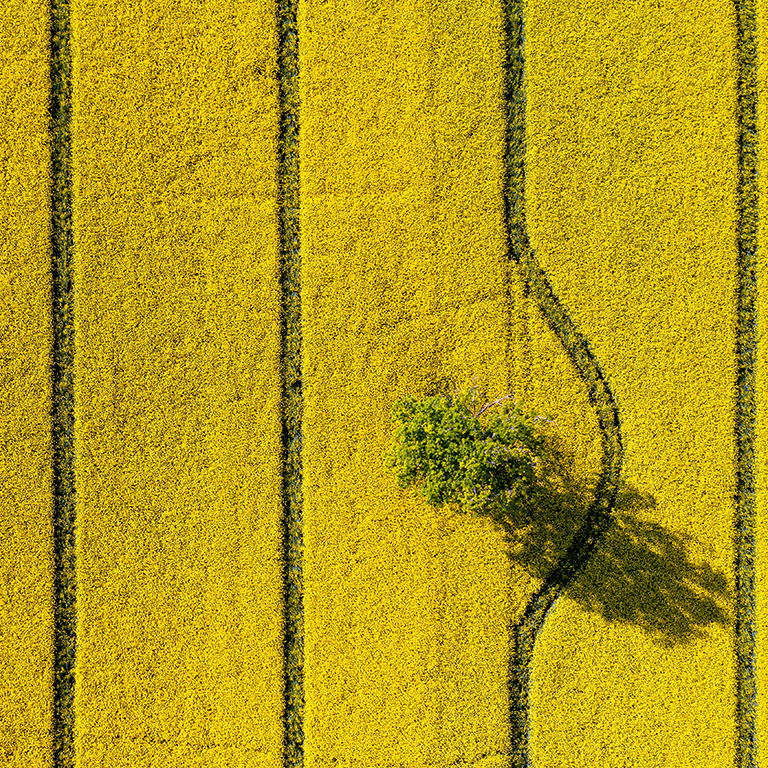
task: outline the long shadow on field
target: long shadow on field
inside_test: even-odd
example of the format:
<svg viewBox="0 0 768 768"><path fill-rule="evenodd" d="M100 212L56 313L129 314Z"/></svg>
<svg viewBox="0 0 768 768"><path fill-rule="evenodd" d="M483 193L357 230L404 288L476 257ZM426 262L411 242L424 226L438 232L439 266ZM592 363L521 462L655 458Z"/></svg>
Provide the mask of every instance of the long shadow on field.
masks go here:
<svg viewBox="0 0 768 768"><path fill-rule="evenodd" d="M686 546L694 538L673 533L657 523L643 520L656 505L655 498L622 481L613 514L614 522L601 540L583 570L566 590L566 594L585 609L597 612L611 622L630 622L645 629L659 645L669 648L706 636L705 628L711 624L727 625L733 621L732 606L736 595L724 573L690 557ZM544 578L565 554L572 536L584 519L593 495L594 486L575 476L573 459L563 452L555 438L548 437L547 450L542 461L542 479L531 510L528 514L498 513L488 515L504 529L509 559L536 578Z"/></svg>

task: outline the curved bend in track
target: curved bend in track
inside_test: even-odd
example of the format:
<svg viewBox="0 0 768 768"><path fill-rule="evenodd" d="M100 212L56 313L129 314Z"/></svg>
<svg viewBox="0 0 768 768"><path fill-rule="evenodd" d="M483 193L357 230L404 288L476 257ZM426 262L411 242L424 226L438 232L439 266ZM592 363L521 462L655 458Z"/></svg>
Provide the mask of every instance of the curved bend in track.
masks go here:
<svg viewBox="0 0 768 768"><path fill-rule="evenodd" d="M509 674L509 700L512 731L512 768L527 768L529 732L529 687L534 646L548 611L588 561L596 546L613 522L612 512L618 490L623 454L618 410L610 387L587 342L558 300L530 245L526 226L524 193L525 183L525 106L523 0L504 0L506 47L505 78L506 139L505 219L507 223L507 251L521 272L527 294L533 296L545 320L560 341L587 388L590 401L597 415L602 439L602 466L593 501L582 526L576 533L568 549L530 600L520 621L511 628L513 643Z"/></svg>

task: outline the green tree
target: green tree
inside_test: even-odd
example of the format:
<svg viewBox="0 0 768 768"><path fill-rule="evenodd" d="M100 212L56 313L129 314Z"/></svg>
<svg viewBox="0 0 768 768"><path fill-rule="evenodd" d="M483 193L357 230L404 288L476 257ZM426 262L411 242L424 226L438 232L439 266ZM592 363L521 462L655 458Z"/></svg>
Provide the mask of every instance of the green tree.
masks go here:
<svg viewBox="0 0 768 768"><path fill-rule="evenodd" d="M493 402L480 406L474 386L463 392L443 393L417 400L408 395L397 402L393 408L391 421L400 421L393 445L384 462L387 470L396 469L398 486L404 489L421 482L420 494L434 507L448 504L465 512L495 516L526 515L531 512L545 438L539 431L541 422L553 423L550 419L539 417L533 412L523 413L516 403L506 402L501 409L488 415L484 424L479 416L512 397L507 395Z"/></svg>

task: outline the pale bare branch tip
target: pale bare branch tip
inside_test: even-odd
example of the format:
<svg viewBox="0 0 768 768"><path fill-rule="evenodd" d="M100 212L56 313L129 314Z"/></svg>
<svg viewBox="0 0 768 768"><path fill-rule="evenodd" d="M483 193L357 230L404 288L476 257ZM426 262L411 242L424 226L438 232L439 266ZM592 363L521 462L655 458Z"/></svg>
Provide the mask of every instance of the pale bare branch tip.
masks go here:
<svg viewBox="0 0 768 768"><path fill-rule="evenodd" d="M492 407L497 404L510 397L512 397L512 393L508 395L503 397L499 399L493 403L488 404L485 406L483 408L477 415L479 417L487 408Z"/></svg>

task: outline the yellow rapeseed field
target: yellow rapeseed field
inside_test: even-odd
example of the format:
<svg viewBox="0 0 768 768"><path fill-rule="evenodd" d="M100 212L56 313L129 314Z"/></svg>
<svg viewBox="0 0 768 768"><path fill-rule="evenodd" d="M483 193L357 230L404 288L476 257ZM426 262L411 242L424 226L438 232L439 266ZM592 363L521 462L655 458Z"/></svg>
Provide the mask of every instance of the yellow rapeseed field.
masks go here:
<svg viewBox="0 0 768 768"><path fill-rule="evenodd" d="M49 155L46 104L49 88L46 29L40 22L47 11L44 3L12 0L4 5L0 33L3 64L0 77L2 190L0 200L0 380L0 528L3 550L0 562L0 762L15 768L51 765L51 712L53 616L51 594L53 588L50 471L50 371L48 359L51 318L50 304L49 205L50 191L46 176Z"/></svg>
<svg viewBox="0 0 768 768"><path fill-rule="evenodd" d="M79 549L77 744L78 765L278 766L281 747L282 679L280 533L279 319L276 159L275 15L269 3L149 4L142 9L114 0L73 3L74 169L76 278Z"/></svg>
<svg viewBox="0 0 768 768"><path fill-rule="evenodd" d="M765 212L748 171L766 124L767 71L750 53L754 33L760 63L768 46L768 0L613 2L606 0L449 0L378 4L354 0L125 2L121 0L6 0L3 17L0 300L0 521L6 556L0 559L0 762L14 768L172 767L253 768L754 768L764 760L768 594L766 454L768 313L748 302L764 288ZM400 490L381 460L393 438L392 408L401 397L429 395L447 377L476 382L491 401L511 392L522 406L550 415L540 517L515 532ZM609 498L612 517L573 581L579 537ZM749 99L757 94L757 134L751 132ZM748 332L757 317L757 360ZM757 250L756 283L746 254Z"/></svg>
<svg viewBox="0 0 768 768"><path fill-rule="evenodd" d="M722 766L734 764L735 707L733 622L734 414L735 344L736 88L734 12L731 3L709 3L704 14L675 1L608 8L601 3L530 3L526 41L528 72L528 227L542 266L609 377L623 422L625 491L615 510L617 522L581 577L548 618L537 649L532 695L532 754L541 756L543 766L611 765ZM546 353L554 343L534 314L530 334L542 352L531 376L540 398L562 391L563 361ZM576 431L588 435L597 426L591 414ZM564 401L552 413L571 410Z"/></svg>

